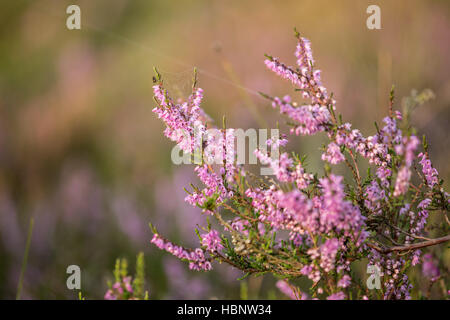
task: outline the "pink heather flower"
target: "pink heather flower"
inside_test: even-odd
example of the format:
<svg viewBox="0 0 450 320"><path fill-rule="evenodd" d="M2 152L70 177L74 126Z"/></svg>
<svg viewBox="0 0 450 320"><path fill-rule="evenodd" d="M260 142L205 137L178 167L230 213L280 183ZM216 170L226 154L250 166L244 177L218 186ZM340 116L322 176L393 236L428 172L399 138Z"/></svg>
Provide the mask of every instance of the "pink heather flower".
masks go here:
<svg viewBox="0 0 450 320"><path fill-rule="evenodd" d="M283 147L287 145L288 141L285 134L284 135L283 133L281 138L272 138L267 140L266 142L267 146L271 146L273 148L279 148L280 146L284 146Z"/></svg>
<svg viewBox="0 0 450 320"><path fill-rule="evenodd" d="M311 174L306 173L300 162L299 162L295 168L295 182L296 184L298 189L302 190L308 188L309 183L313 180L313 175Z"/></svg>
<svg viewBox="0 0 450 320"><path fill-rule="evenodd" d="M420 143L419 139L415 136L410 136L412 137L403 137L402 142L402 144L396 145L395 149L397 153L397 154L406 156L405 157L405 163L407 167L410 167L414 159L414 153Z"/></svg>
<svg viewBox="0 0 450 320"><path fill-rule="evenodd" d="M296 247L301 246L303 243L303 239L302 235L296 232L292 232L292 230L289 234L289 240L291 240Z"/></svg>
<svg viewBox="0 0 450 320"><path fill-rule="evenodd" d="M438 173L436 169L432 167L431 162L426 154L422 153L421 153L417 156L422 159L418 162L421 164L422 168L422 173L423 173L426 180L427 184L430 188L433 188L437 183L438 185Z"/></svg>
<svg viewBox="0 0 450 320"><path fill-rule="evenodd" d="M340 247L339 240L335 238L332 238L332 239L325 240L327 241L320 247L320 254L321 258L320 267L324 269L325 272L328 272L334 269L335 262L337 253Z"/></svg>
<svg viewBox="0 0 450 320"><path fill-rule="evenodd" d="M331 118L330 114L327 108L318 104L298 106L290 103L290 96L286 96L282 99L275 97L272 103L273 107L279 107L281 114L285 114L298 125L295 128L291 129L291 133L295 133L297 135L311 135L325 130L325 125L328 124Z"/></svg>
<svg viewBox="0 0 450 320"><path fill-rule="evenodd" d="M300 271L303 275L307 276L311 273L313 268L309 265L307 265L303 267Z"/></svg>
<svg viewBox="0 0 450 320"><path fill-rule="evenodd" d="M357 148L359 144L364 144L365 139L364 138L358 129L351 129L351 125L350 123L346 123L340 126L339 126L336 133L335 142L340 146L344 145L351 149L355 149ZM331 135L329 135L330 139L334 137Z"/></svg>
<svg viewBox="0 0 450 320"><path fill-rule="evenodd" d="M281 292L292 300L299 300L299 298L302 300L306 300L306 294L299 292L301 296L302 297L298 297L297 295L291 287L287 282L283 280L280 280L276 282L276 286L280 291Z"/></svg>
<svg viewBox="0 0 450 320"><path fill-rule="evenodd" d="M309 183L313 178L313 174L307 174L299 162L294 168L294 162L287 153L282 153L278 160L274 160L265 153L258 149L253 152L259 160L260 160L262 164L269 165L275 174L277 178L280 182L296 182L298 189L304 189L308 187Z"/></svg>
<svg viewBox="0 0 450 320"><path fill-rule="evenodd" d="M345 200L345 195L342 183L343 177L332 174L327 178L323 178L319 180L323 193L319 206L320 208L320 221L322 226L321 231L327 233L334 229L338 231L345 231L347 237L351 235L356 239L359 232L364 224L365 217L361 215L360 210L350 202ZM364 239L358 239L361 241Z"/></svg>
<svg viewBox="0 0 450 320"><path fill-rule="evenodd" d="M415 156L415 152L420 143L419 139L415 136L411 136L408 141L405 145L405 161L407 166L411 166Z"/></svg>
<svg viewBox="0 0 450 320"><path fill-rule="evenodd" d="M263 165L264 164L269 165L275 174L278 180L282 182L290 182L294 181L295 177L293 173L293 160L289 157L287 153L282 153L278 160L274 160L265 153L257 149L253 152Z"/></svg>
<svg viewBox="0 0 450 320"><path fill-rule="evenodd" d="M342 154L339 146L333 142L331 142L328 146L326 152L322 154L322 160L328 162L332 164L337 164L340 162L345 160L345 158L343 154Z"/></svg>
<svg viewBox="0 0 450 320"><path fill-rule="evenodd" d="M318 103L327 99L327 93L326 88L322 86L321 81L320 70L313 70L314 59L313 58L309 40L299 37L295 53L297 59L298 69L299 71L294 70L294 68L287 66L279 61L277 58L269 57L265 61L266 66L282 78L291 81L293 85L302 90L302 94L304 98L309 98L312 100L313 104ZM333 99L332 104L336 103Z"/></svg>
<svg viewBox="0 0 450 320"><path fill-rule="evenodd" d="M412 265L413 266L414 266L420 263L420 258L421 252L420 250L416 250L413 254L411 263Z"/></svg>
<svg viewBox="0 0 450 320"><path fill-rule="evenodd" d="M396 197L406 193L408 189L411 175L411 171L408 167L404 166L399 171L397 177L394 191L393 195Z"/></svg>
<svg viewBox="0 0 450 320"><path fill-rule="evenodd" d="M260 220L253 223L239 217L230 221L231 228L246 237L256 231L264 239L275 234L273 248L297 247L302 254L306 253L298 271L316 283L323 279L324 271L337 274L337 288L348 288L351 284L349 254L364 254L367 247L363 242L369 235L365 223L366 217L360 212L379 215L386 204L395 206L392 212L403 223L402 227L414 235L423 234L428 216L428 209L435 197L424 199L425 192L420 195L416 213L411 204L404 203L402 207L386 193L393 189L393 196L398 197L408 192L416 150L420 143L416 136L404 136L397 123L403 118L400 111L383 119L384 127L373 135L366 138L348 123L336 126L329 110L335 110L335 101L327 98L326 88L322 86L320 71L315 69L311 46L307 39L299 38L295 53L298 68L288 66L269 56L265 61L267 67L281 77L291 82L309 101L304 105L293 102L290 96L272 98L272 106L288 117L293 124L292 133L298 135L309 135L325 131L331 141L321 159L335 165L345 160L341 148L352 150L366 158L370 164L376 166L376 178L364 185L363 202L354 200L349 194L341 176L332 174L319 179L305 172L304 168L286 153L282 153L278 159L271 159L266 152L259 150L254 152L262 163L270 165L281 185L271 181L255 187L250 182L242 202L254 218ZM203 190L196 190L185 198L189 203L202 207L208 214L228 198L234 201L233 192L239 192L235 179L236 173L244 175L240 167L235 167L234 136L228 131L216 130L218 136L209 135L199 142L192 139L198 127L202 137L207 133L205 123L206 115L200 107L203 96L202 89L194 89L188 100L174 102L160 84L154 86L154 93L159 105L153 110L167 125L164 135L177 143L182 150L191 151L205 145L204 159L207 164L197 166L195 170L205 186ZM402 272L411 261L413 265L420 262L421 252L417 250L404 255L386 254L370 249L369 262L383 270L385 298L410 299L411 286L407 275ZM202 249L189 250L172 243L155 234L152 242L159 248L189 262L189 267L194 270L211 270L210 258L204 257L207 252L212 255L223 248L220 234L216 229L202 235ZM428 186L432 188L439 183L437 170L432 167L427 154L419 154L423 174ZM434 279L439 276L439 270L431 256L424 255L422 269L425 276ZM276 286L292 299L294 292L285 281L279 281ZM217 157L225 161L219 172L214 172L208 161ZM286 146L287 138L267 140L267 145L274 147ZM347 299L343 291L329 295L328 300ZM393 149L403 162L399 165L391 159ZM411 244L414 238L406 235L404 243ZM109 292L108 297L114 298L115 292ZM381 230L387 234L389 230L383 226ZM251 252L245 259L254 259ZM324 293L321 287L317 292ZM127 290L126 285L119 288Z"/></svg>
<svg viewBox="0 0 450 320"><path fill-rule="evenodd" d="M270 59L266 59L264 62L267 67L268 68L282 78L291 81L293 85L297 86L299 88L306 88L308 85L307 80L305 77L301 77L294 71L292 67L289 67L282 63L276 58L272 58Z"/></svg>
<svg viewBox="0 0 450 320"><path fill-rule="evenodd" d="M225 162L226 178L228 182L232 182L233 180L234 175L237 173L237 169L235 165L236 161L235 156L236 158L235 143L235 137L234 133L235 133L234 129L227 129L225 133L225 139L224 143L225 153Z"/></svg>
<svg viewBox="0 0 450 320"><path fill-rule="evenodd" d="M308 76L311 74L312 68L314 64L314 61L312 53L310 41L308 39L304 38L299 38L295 53L295 55L297 59L297 64L301 72L304 76ZM317 77L320 79L319 75Z"/></svg>
<svg viewBox="0 0 450 320"><path fill-rule="evenodd" d="M184 259L189 261L189 267L191 270L204 271L208 271L212 269L212 266L210 262L206 260L203 249L197 248L194 250L188 250L180 246L178 246L164 239L158 234L155 233L151 241L151 243L155 244L158 248L166 251L170 253L176 257L180 259Z"/></svg>
<svg viewBox="0 0 450 320"><path fill-rule="evenodd" d="M124 277L123 279L123 283L125 287L126 290L131 293L133 292L133 289L131 283L131 278L132 280L131 276L127 276L129 277Z"/></svg>
<svg viewBox="0 0 450 320"><path fill-rule="evenodd" d="M365 190L365 198L364 202L366 207L374 212L374 213L379 214L381 213L381 208L383 201L387 200L387 198L384 189L380 188L376 180L373 180L370 185L367 186Z"/></svg>
<svg viewBox="0 0 450 320"><path fill-rule="evenodd" d="M342 292L338 292L338 293L333 294L327 297L327 300L344 300L346 299L346 295Z"/></svg>
<svg viewBox="0 0 450 320"><path fill-rule="evenodd" d="M113 300L124 299L126 296L123 294L132 293L133 293L133 290L131 282L132 279L131 276L126 276L128 277L123 277L119 282L115 282L112 286L105 294L104 299L109 300Z"/></svg>
<svg viewBox="0 0 450 320"><path fill-rule="evenodd" d="M385 167L378 167L376 173L377 176L381 181L382 186L387 187L389 186L389 183L388 178L391 176L392 172L391 170Z"/></svg>
<svg viewBox="0 0 450 320"><path fill-rule="evenodd" d="M208 166L209 165L205 164L201 166L198 166L194 169L200 179L206 186L201 192L194 192L186 197L185 200L192 205L197 206L202 206L208 198L216 194L219 195L215 202L219 203L223 201L228 195L227 191L223 183L222 179L216 172L210 171ZM212 213L207 210L203 210L207 213Z"/></svg>
<svg viewBox="0 0 450 320"><path fill-rule="evenodd" d="M186 152L191 153L199 146L198 141L194 141L193 137L195 128L203 133L204 127L202 123L205 119L205 112L199 107L203 94L201 89L197 87L189 98L189 102L183 102L179 104L174 103L163 88L161 84L153 85L154 95L159 105L152 110L165 123L167 127L164 132L169 139L177 143L180 148Z"/></svg>
<svg viewBox="0 0 450 320"><path fill-rule="evenodd" d="M117 298L114 294L112 290L111 289L107 291L104 297L105 300L117 300Z"/></svg>
<svg viewBox="0 0 450 320"><path fill-rule="evenodd" d="M338 282L337 286L340 287L345 288L349 286L350 286L351 282L351 277L347 275L344 275Z"/></svg>
<svg viewBox="0 0 450 320"><path fill-rule="evenodd" d="M278 161L275 161L275 162L273 166L274 172L278 179L283 182L290 182L293 180L293 176L290 171L290 169L293 165L293 160L289 157L287 153L282 153Z"/></svg>
<svg viewBox="0 0 450 320"><path fill-rule="evenodd" d="M425 209L431 204L432 200L428 198L427 198L423 200L422 200L417 207L420 209Z"/></svg>
<svg viewBox="0 0 450 320"><path fill-rule="evenodd" d="M287 296L292 300L298 300L297 296L294 293L292 289L286 281L280 280L276 282L276 286L281 292Z"/></svg>
<svg viewBox="0 0 450 320"><path fill-rule="evenodd" d="M434 260L432 255L430 254L425 254L422 259L423 259L422 268L422 273L425 277L429 278L433 281L437 279L440 275L440 272L435 260Z"/></svg>
<svg viewBox="0 0 450 320"><path fill-rule="evenodd" d="M202 235L202 246L206 246L207 250L211 251L212 252L218 252L218 251L223 249L223 245L221 243L220 235L218 231L213 229L208 233Z"/></svg>
<svg viewBox="0 0 450 320"><path fill-rule="evenodd" d="M390 117L386 117L382 120L385 124L385 125L381 130L380 134L380 139L383 143L387 144L391 143L398 144L402 142L402 134L401 130L397 127L397 123L396 119Z"/></svg>

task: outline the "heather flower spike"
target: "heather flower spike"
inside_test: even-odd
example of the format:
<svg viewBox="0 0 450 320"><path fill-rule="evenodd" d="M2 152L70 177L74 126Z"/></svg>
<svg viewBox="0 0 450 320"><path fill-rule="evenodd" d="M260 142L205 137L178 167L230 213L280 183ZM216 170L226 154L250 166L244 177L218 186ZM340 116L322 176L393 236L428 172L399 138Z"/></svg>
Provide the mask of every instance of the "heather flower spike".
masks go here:
<svg viewBox="0 0 450 320"><path fill-rule="evenodd" d="M114 283L108 281L108 286L109 288L105 294L104 298L107 300L148 300L148 293L145 289L145 266L143 253L142 252L137 255L136 262L136 273L134 278L128 274L128 263L126 259L117 259L115 264L114 275L115 280Z"/></svg>
<svg viewBox="0 0 450 320"><path fill-rule="evenodd" d="M152 111L166 124L165 135L187 153L196 153L201 159L194 168L204 187L192 186L186 197L187 202L202 209L203 214L214 219L214 229L209 223L204 233L198 232L200 242L198 248L188 249L167 240L151 225L154 245L188 263L191 269L201 271L211 270L214 261L224 262L249 274L259 275L269 273L282 278L276 285L287 297L336 300L352 298L363 299L409 299L411 287L407 272L411 266L423 262L423 272L430 278L436 279L440 273L430 255L421 256L423 251L450 240L448 232L449 194L444 191L436 169L432 165L425 142L421 153L421 143L408 124L408 115L394 109L394 89L390 93L390 105L382 125L371 135L366 137L350 123L343 121L332 95L323 84L321 72L316 67L310 41L295 31L297 43L294 54L296 67L290 66L267 54L264 63L268 69L294 86L293 94L279 98L261 93L292 125L291 134L300 135L324 134L329 140L322 155L325 175L308 172L303 159L290 156L290 152L281 152L278 159L272 159L265 149L258 148L255 153L258 159L273 170L276 178L258 177L236 164L233 131L214 127L202 108L203 90L197 87L197 77L194 73L192 92L186 101L174 100L165 88L160 74L155 70L153 91L157 105ZM366 259L380 270L381 289L369 291L352 270L352 262ZM438 233L431 234L427 228L428 219L431 214L441 215L442 227ZM309 279L311 284L308 293L303 293L289 282L301 277ZM341 163L346 166L352 179L347 180L334 172L334 166ZM284 137L278 140L268 140L268 144L285 148L288 140ZM370 167L366 175L359 169L360 162L366 162ZM115 290L127 288L128 279L124 278ZM216 129L217 136L213 138L208 135L208 129ZM222 159L221 164L211 165L211 158Z"/></svg>

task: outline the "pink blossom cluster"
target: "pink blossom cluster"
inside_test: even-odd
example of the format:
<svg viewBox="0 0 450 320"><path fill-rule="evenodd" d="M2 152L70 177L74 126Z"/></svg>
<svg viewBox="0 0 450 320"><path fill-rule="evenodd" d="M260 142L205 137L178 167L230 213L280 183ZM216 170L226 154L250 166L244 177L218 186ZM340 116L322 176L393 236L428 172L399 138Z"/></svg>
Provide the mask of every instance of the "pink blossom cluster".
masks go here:
<svg viewBox="0 0 450 320"><path fill-rule="evenodd" d="M200 88L194 88L192 93L186 102L182 102L177 104L169 97L168 92L163 88L162 81L153 86L155 98L159 105L152 110L163 120L166 125L165 134L169 139L176 142L180 149L188 153L200 152L200 159L195 159L201 163L194 168L200 179L206 186L203 190L195 190L184 199L192 205L202 207L209 198L218 193L217 202L220 203L224 198L232 195L224 187L224 182L221 176L223 173L227 180L231 182L234 179L237 169L235 162L235 149L234 151L235 138L233 129L221 130L215 128L207 129L204 122L209 118L200 106L203 98L203 90ZM211 165L217 163L225 163L225 166L220 170L220 175L211 170ZM203 212L212 213L206 207Z"/></svg>
<svg viewBox="0 0 450 320"><path fill-rule="evenodd" d="M417 148L419 144L419 140L414 136L408 137L403 137L403 143L395 146L395 149L398 155L404 156L404 165L399 169L395 185L394 194L393 192L394 197L402 195L406 193L408 189L411 176L411 167L413 160L415 156L414 153Z"/></svg>
<svg viewBox="0 0 450 320"><path fill-rule="evenodd" d="M313 175L306 172L300 162L294 165L294 160L285 152L280 155L279 159L273 159L267 155L267 153L260 150L259 148L254 151L255 156L260 160L262 164L270 166L278 180L281 182L286 182L295 183L299 190L306 189L313 178Z"/></svg>
<svg viewBox="0 0 450 320"><path fill-rule="evenodd" d="M291 81L291 83L301 91L304 98L308 98L312 100L313 104L322 103L328 99L327 91L325 87L322 86L321 79L321 74L320 70L314 70L314 61L309 39L298 36L298 42L295 54L298 66L296 70L292 67L287 66L279 61L278 58L271 57L266 55L265 65L271 70L284 79Z"/></svg>
<svg viewBox="0 0 450 320"><path fill-rule="evenodd" d="M202 235L202 245L206 247L207 250L214 253L219 251L223 249L224 248L221 242L220 235L218 231L213 229L214 230L211 230L207 233Z"/></svg>
<svg viewBox="0 0 450 320"><path fill-rule="evenodd" d="M341 291L336 293L335 293L327 297L327 300L345 300L346 298L346 294Z"/></svg>
<svg viewBox="0 0 450 320"><path fill-rule="evenodd" d="M116 282L113 284L111 289L107 290L107 291L104 297L105 300L119 300L123 298L125 294L131 294L133 293L133 289L131 283L131 276L126 276L128 277L122 277L122 281L120 282Z"/></svg>
<svg viewBox="0 0 450 320"><path fill-rule="evenodd" d="M339 146L336 143L332 142L328 145L326 152L322 155L322 160L328 162L332 164L337 164L345 160L345 158L341 151Z"/></svg>
<svg viewBox="0 0 450 320"><path fill-rule="evenodd" d="M306 294L302 292L297 288L293 288L287 281L283 280L280 280L276 282L276 286L280 291L281 292L292 300L307 300L308 298Z"/></svg>
<svg viewBox="0 0 450 320"><path fill-rule="evenodd" d="M290 96L269 98L275 108L288 117L293 127L290 133L298 135L311 135L324 132L330 140L321 159L331 164L345 163L352 169L353 183L344 182L344 177L334 174L328 165L322 177L306 172L304 161L285 152L274 158L261 148L253 152L262 164L269 165L278 181L263 179L252 181L244 170L235 164L233 130L217 130L218 137L209 136L201 142L205 150L195 170L203 185L203 189L195 187L186 198L187 202L202 208L204 212L214 215L225 231L230 233L234 249L224 245L227 238L217 230L208 228L208 232L200 236L202 249L188 250L172 244L155 233L152 243L181 259L188 260L192 270L209 270L213 259L227 262L247 272L268 272L309 277L318 289L312 292L330 300L347 299L348 290L358 282L351 277L350 262L365 257L382 271L383 295L384 299L409 299L412 286L405 272L407 268L420 262L421 250L407 250L402 254L383 249L390 245L408 245L416 242L424 233L436 185L439 183L437 170L432 167L427 153L419 154L424 181L429 187L427 192L413 185L412 174L420 141L409 128L402 125L402 114L391 109L380 130L376 124L376 133L367 137L335 115L336 101L329 97L321 79L320 71L315 70L310 41L297 35L298 42L295 53L297 68L290 67L269 55L265 61L267 67L281 77L290 81L304 98L310 99L310 105L293 102ZM187 143L177 130L183 130L192 136L194 126L202 124L201 129L206 133L205 114L200 105L204 92L196 88L186 103L175 104L164 90L161 82L153 87L159 106L154 110L167 126L166 135L183 149L192 152L198 144ZM374 176L369 169L365 178L358 168L358 157L365 159L375 170ZM287 282L279 281L276 286L292 299L293 293ZM285 147L288 141L283 135L282 139L269 139L267 145ZM220 217L224 207L236 215L227 222ZM224 160L219 169L214 169L210 163L217 156ZM443 204L448 206L448 194L441 192L439 196L445 198ZM410 191L413 187L416 194L413 198ZM318 283L328 286L324 290ZM211 258L205 258L205 250Z"/></svg>
<svg viewBox="0 0 450 320"><path fill-rule="evenodd" d="M196 88L188 100L188 102L176 103L169 97L167 92L160 83L153 85L154 96L158 104L152 111L157 114L158 118L162 119L167 126L164 132L165 136L178 144L181 149L187 152L191 153L199 148L201 141L196 141L199 139L194 139L194 129L203 132L205 128L202 122L206 120L206 115L202 109L199 106L203 98L203 92L201 88ZM201 137L201 134L197 134L196 137Z"/></svg>
<svg viewBox="0 0 450 320"><path fill-rule="evenodd" d="M217 194L217 199L215 199L218 203L222 202L228 195L228 192L225 187L223 179L215 172L211 170L207 164L203 164L205 165L198 166L194 169L197 173L198 176L205 186L203 190L199 191L195 191L187 196L186 196L185 200L189 203L195 206L197 205L202 207L209 198ZM210 209L205 208L204 212L208 213L212 213Z"/></svg>
<svg viewBox="0 0 450 320"><path fill-rule="evenodd" d="M404 299L408 300L411 299L410 292L412 286L409 281L408 277L404 272L406 265L406 261L404 257L400 256L396 256L392 253L385 255L381 254L377 251L372 249L368 257L369 259L369 265L377 266L381 272L379 275L385 279L384 286L384 299Z"/></svg>
<svg viewBox="0 0 450 320"><path fill-rule="evenodd" d="M295 133L297 135L311 135L320 131L324 131L330 120L330 114L326 106L318 104L298 106L297 102L291 103L291 96L286 96L281 99L277 97L273 98L272 106L275 108L278 107L281 114L286 114L291 120L295 121L296 125L295 127L291 129L291 133Z"/></svg>
<svg viewBox="0 0 450 320"><path fill-rule="evenodd" d="M430 279L435 282L440 275L440 271L437 265L436 261L430 253L426 254L422 257L423 261L422 266L422 274L426 277Z"/></svg>
<svg viewBox="0 0 450 320"><path fill-rule="evenodd" d="M250 224L248 220L245 220L241 218L234 218L234 219L230 221L230 223L231 229L225 228L229 231L233 230L238 232L246 236L250 235L249 234L249 232L252 228L252 225ZM258 223L258 227L257 225L259 235L263 235L265 232L265 227L263 223Z"/></svg>
<svg viewBox="0 0 450 320"><path fill-rule="evenodd" d="M421 158L419 162L421 164L422 168L422 172L426 180L427 184L430 188L433 188L438 182L438 173L436 169L432 167L431 162L428 157L428 155L424 153L420 153L417 157Z"/></svg>
<svg viewBox="0 0 450 320"><path fill-rule="evenodd" d="M201 271L199 270L208 271L212 269L211 262L205 257L205 253L202 249L198 248L194 250L189 250L182 247L174 244L162 238L159 234L155 233L151 241L155 245L160 249L168 252L180 259L183 259L189 261L189 269L194 270Z"/></svg>
<svg viewBox="0 0 450 320"><path fill-rule="evenodd" d="M386 191L381 187L380 186L376 180L372 180L370 184L366 187L365 192L365 200L364 200L366 208L367 208L372 212L375 214L381 214L382 212L382 208L385 203L387 200Z"/></svg>

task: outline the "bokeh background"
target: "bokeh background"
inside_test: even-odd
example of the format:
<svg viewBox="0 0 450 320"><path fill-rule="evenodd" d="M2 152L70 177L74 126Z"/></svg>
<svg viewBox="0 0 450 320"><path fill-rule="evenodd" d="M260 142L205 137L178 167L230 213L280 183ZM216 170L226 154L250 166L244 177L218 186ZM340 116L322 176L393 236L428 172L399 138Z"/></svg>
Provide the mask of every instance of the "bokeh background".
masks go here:
<svg viewBox="0 0 450 320"><path fill-rule="evenodd" d="M432 89L436 98L415 111L413 121L419 133L428 135L432 160L444 179L450 178L449 152L450 98L450 3L446 0L367 1L363 0L231 1L209 0L189 1L119 0L16 0L0 2L0 299L15 298L26 243L28 223L33 216L35 222L22 294L23 299L76 299L77 293L66 288L66 267L74 263L82 269L82 293L88 299L103 298L116 258L128 258L133 272L135 255L141 251L145 254L147 287L151 299L239 298L240 294L239 272L220 264L209 274L190 272L187 266L152 246L148 222L152 221L162 233L186 246L196 246L195 225L205 223L199 210L184 203L184 189L194 178L191 165L172 165L170 154L172 144L162 135L163 125L153 114L152 84L153 66L157 66L174 96L184 97L190 90L193 66L199 67L199 84L205 91L204 109L218 122L226 114L228 126L238 128L274 128L281 119L256 92L261 91L274 95L292 94L292 87L267 70L263 63L265 53L277 56L290 64L294 63L295 41L292 30L294 26L312 42L317 63L323 71L324 84L333 91L342 114L366 135L374 132L373 121L380 121L386 113L391 84L396 84L396 107L401 108L401 99L413 90ZM288 146L309 156L310 170L320 170L319 138L293 139ZM283 297L275 288L272 276L248 281L249 298ZM366 9L370 3L381 6L382 30L368 30ZM67 30L66 9L72 3L81 7L81 30ZM434 253L448 261L449 253L441 248ZM426 286L426 281L417 276L419 286Z"/></svg>

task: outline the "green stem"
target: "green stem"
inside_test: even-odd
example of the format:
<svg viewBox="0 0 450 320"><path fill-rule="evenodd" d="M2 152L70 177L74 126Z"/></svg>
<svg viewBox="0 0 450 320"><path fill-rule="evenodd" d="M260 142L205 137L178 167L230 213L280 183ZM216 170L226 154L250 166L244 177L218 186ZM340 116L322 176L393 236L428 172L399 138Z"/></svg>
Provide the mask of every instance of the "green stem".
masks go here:
<svg viewBox="0 0 450 320"><path fill-rule="evenodd" d="M22 263L20 276L17 290L16 299L16 300L20 300L21 293L23 284L23 280L27 264L28 257L29 253L29 251L33 229L34 221L33 217L30 218L30 219L27 238L25 250L25 252Z"/></svg>

